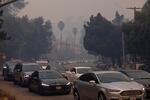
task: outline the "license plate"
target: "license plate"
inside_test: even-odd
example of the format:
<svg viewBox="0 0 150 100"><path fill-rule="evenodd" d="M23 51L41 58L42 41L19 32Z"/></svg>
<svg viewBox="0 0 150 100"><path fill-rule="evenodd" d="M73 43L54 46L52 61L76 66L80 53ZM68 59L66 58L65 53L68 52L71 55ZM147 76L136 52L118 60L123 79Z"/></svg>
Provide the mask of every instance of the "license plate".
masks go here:
<svg viewBox="0 0 150 100"><path fill-rule="evenodd" d="M62 89L63 88L59 86L55 88L57 89L58 90Z"/></svg>
<svg viewBox="0 0 150 100"><path fill-rule="evenodd" d="M136 97L131 97L130 100L136 100Z"/></svg>

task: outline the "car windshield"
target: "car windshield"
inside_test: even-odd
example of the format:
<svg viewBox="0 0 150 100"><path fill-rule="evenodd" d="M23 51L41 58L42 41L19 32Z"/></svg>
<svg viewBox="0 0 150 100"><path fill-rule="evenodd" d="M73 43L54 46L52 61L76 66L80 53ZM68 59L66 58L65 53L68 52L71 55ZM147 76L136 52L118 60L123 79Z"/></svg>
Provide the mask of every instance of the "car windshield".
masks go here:
<svg viewBox="0 0 150 100"><path fill-rule="evenodd" d="M38 65L23 65L23 71L36 71L41 70L41 67Z"/></svg>
<svg viewBox="0 0 150 100"><path fill-rule="evenodd" d="M39 73L39 78L42 79L59 79L63 78L62 75L57 72L53 71L49 71L51 72L43 72Z"/></svg>
<svg viewBox="0 0 150 100"><path fill-rule="evenodd" d="M77 71L78 74L81 74L92 71L91 68L78 68Z"/></svg>
<svg viewBox="0 0 150 100"><path fill-rule="evenodd" d="M101 73L103 74L99 74L97 75L100 81L100 82L105 83L118 82L123 82L126 81L124 82L129 81L129 78L123 74L121 73Z"/></svg>
<svg viewBox="0 0 150 100"><path fill-rule="evenodd" d="M136 70L134 71L125 71L126 74L130 77L136 79L150 79L150 74L147 72L140 70Z"/></svg>

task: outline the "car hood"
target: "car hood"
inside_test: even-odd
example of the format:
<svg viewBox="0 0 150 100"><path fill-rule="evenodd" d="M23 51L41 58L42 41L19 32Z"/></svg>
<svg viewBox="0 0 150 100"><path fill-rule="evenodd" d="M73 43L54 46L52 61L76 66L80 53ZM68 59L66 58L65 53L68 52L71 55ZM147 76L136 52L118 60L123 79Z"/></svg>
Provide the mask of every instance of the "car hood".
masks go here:
<svg viewBox="0 0 150 100"><path fill-rule="evenodd" d="M145 86L145 88L150 88L150 79L136 79L135 81Z"/></svg>
<svg viewBox="0 0 150 100"><path fill-rule="evenodd" d="M123 91L128 90L140 90L144 88L143 85L140 84L136 82L132 81L130 82L118 82L106 83L102 83L102 87L110 89L114 89L117 90L115 89Z"/></svg>
<svg viewBox="0 0 150 100"><path fill-rule="evenodd" d="M49 85L65 85L70 81L68 81L65 79L42 79L42 82Z"/></svg>

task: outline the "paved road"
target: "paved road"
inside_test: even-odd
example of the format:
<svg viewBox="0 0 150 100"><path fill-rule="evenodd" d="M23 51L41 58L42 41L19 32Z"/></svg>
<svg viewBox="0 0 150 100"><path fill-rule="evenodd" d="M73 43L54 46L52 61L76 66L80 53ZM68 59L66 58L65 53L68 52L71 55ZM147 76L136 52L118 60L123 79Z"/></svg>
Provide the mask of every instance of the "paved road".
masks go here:
<svg viewBox="0 0 150 100"><path fill-rule="evenodd" d="M7 92L13 96L16 96L16 99L19 100L73 100L73 96L71 94L69 95L59 95L45 96L40 96L34 93L28 92L28 89L26 88L22 88L13 84L14 83L10 82L3 81L2 77L0 77L0 89L7 91Z"/></svg>
<svg viewBox="0 0 150 100"><path fill-rule="evenodd" d="M41 96L37 94L29 92L28 93L28 89L26 88L22 88L13 84L12 82L3 81L2 77L0 75L0 89L7 91L10 95L11 93L11 96L16 96L16 99L19 100L73 100L73 96L71 94L69 95L57 95L45 96ZM150 100L150 99L146 99L149 100Z"/></svg>

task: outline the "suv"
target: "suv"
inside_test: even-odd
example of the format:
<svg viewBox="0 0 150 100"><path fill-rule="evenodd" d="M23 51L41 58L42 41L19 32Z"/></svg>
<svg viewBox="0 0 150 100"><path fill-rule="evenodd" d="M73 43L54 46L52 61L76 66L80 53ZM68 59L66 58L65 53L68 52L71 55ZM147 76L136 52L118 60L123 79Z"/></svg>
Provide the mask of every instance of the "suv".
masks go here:
<svg viewBox="0 0 150 100"><path fill-rule="evenodd" d="M28 85L28 81L31 74L35 71L41 70L41 68L38 64L34 63L24 63L20 64L20 63L16 65L14 69L14 84L18 84L22 86L27 86Z"/></svg>

